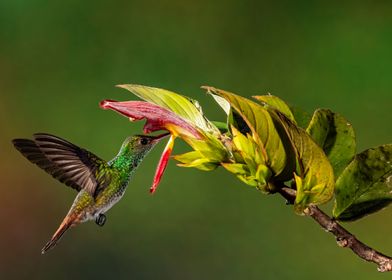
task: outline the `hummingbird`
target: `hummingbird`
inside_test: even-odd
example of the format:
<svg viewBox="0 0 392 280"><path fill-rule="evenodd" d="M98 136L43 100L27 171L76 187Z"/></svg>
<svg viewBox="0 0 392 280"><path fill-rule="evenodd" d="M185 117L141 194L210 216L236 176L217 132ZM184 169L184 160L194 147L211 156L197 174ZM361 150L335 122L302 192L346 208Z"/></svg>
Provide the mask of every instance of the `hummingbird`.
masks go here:
<svg viewBox="0 0 392 280"><path fill-rule="evenodd" d="M41 250L42 255L54 247L68 229L82 223L93 220L100 226L104 226L106 219L105 213L122 198L132 176L145 157L157 143L170 133L165 133L157 136L137 135L128 137L123 143L117 155L111 160L107 162L90 152L54 135L43 133L35 133L32 139L13 139L13 144L18 151L31 162L35 164L61 182L77 191L78 193L69 211L52 237Z"/></svg>

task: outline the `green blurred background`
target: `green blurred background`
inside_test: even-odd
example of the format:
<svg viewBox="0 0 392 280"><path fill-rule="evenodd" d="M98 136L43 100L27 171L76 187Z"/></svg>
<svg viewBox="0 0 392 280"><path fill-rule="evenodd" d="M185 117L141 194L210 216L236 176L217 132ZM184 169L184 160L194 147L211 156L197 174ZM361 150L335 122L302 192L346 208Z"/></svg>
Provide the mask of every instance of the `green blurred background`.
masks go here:
<svg viewBox="0 0 392 280"><path fill-rule="evenodd" d="M144 279L390 279L391 275L377 273L374 265L365 263L350 252L337 247L332 237L321 230L312 220L295 215L280 197L264 196L244 185L222 170L208 173L189 169L181 169L171 162L158 192L152 197L148 192L156 164L164 145L160 144L142 165L122 201L109 212L107 224L101 229L91 222L71 230L54 250L42 257L39 251L57 227L73 201L75 193L56 181L23 158L11 145L11 138L30 137L33 132L49 132L63 137L108 159L114 156L125 137L141 131L142 124L132 124L115 113L98 109L98 102L105 98L124 100L134 99L133 95L112 86L121 83L136 83L165 88L199 99L210 119L223 119L223 113L199 87L203 85L212 85L247 96L270 92L309 112L318 107L330 108L343 114L352 122L357 132L359 150L391 141L392 73L392 3L388 1L369 2L343 1L336 5L324 5L309 1L77 1L0 1L0 112L1 144L0 279ZM347 225L360 239L388 254L392 254L392 209L388 209L358 222ZM176 153L186 150L186 145L176 143Z"/></svg>

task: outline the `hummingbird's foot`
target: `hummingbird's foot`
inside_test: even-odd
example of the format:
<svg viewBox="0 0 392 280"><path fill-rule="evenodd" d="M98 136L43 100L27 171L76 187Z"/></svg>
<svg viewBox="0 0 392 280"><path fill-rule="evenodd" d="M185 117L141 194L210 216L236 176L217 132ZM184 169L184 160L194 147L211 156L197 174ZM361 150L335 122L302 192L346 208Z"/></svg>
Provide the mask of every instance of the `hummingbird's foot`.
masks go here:
<svg viewBox="0 0 392 280"><path fill-rule="evenodd" d="M95 221L97 225L101 226L101 227L105 224L106 220L106 216L103 214L99 214L99 215L96 219Z"/></svg>

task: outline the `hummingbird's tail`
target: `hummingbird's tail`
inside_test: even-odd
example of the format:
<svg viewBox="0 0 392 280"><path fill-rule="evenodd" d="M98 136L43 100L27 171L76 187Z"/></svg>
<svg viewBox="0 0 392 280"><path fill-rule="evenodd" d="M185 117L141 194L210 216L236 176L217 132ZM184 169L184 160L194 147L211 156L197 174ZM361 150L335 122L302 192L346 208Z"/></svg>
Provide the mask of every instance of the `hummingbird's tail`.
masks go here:
<svg viewBox="0 0 392 280"><path fill-rule="evenodd" d="M42 247L41 253L44 254L49 250L56 246L59 241L63 235L70 227L74 225L74 219L68 216L66 217L65 217L63 221L59 227L50 240L50 242L49 240L43 248Z"/></svg>

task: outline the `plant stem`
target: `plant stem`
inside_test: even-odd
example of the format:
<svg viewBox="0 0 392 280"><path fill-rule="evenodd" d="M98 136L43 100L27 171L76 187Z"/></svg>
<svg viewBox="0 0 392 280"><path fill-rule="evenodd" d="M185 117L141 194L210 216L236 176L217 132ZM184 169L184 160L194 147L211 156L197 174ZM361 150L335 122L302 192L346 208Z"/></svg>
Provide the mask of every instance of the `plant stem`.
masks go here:
<svg viewBox="0 0 392 280"><path fill-rule="evenodd" d="M392 258L381 253L377 251L366 245L360 241L352 234L340 225L337 221L330 217L315 205L310 205L307 210L305 214L309 216L315 220L318 224L328 232L332 234L336 237L337 243L340 247L344 247L349 248L357 255L361 258L369 262L372 262L378 265L378 272L387 272L392 271ZM293 204L295 200L296 194L296 190L283 186L277 191L287 200L288 204Z"/></svg>

